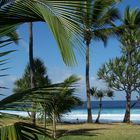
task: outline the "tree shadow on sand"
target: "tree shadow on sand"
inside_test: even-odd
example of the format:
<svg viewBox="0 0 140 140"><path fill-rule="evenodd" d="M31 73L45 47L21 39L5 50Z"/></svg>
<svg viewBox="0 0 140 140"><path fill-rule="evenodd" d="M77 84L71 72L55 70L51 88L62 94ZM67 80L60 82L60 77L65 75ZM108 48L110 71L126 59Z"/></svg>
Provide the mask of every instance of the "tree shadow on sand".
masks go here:
<svg viewBox="0 0 140 140"><path fill-rule="evenodd" d="M96 136L101 135L103 134L96 131L101 130L106 130L106 128L102 128L92 129L87 129L89 128L85 129L87 128L83 129L69 130L69 131L64 129L62 130L58 130L57 133L57 138L59 138L65 136L81 136L79 135L86 136Z"/></svg>

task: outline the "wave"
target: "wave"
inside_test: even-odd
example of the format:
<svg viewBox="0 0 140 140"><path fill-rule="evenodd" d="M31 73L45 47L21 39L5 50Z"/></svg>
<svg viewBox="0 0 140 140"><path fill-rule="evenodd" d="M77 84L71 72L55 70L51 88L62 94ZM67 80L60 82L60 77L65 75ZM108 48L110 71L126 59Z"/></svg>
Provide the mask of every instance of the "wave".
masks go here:
<svg viewBox="0 0 140 140"><path fill-rule="evenodd" d="M100 122L122 122L124 117L124 114L101 114L100 118ZM87 115L85 114L78 114L72 115L74 114L70 114L66 115L63 115L62 118L63 121L75 122L79 121L77 122L85 122L87 118ZM130 116L131 121L138 123L140 123L140 114L131 114L131 118ZM97 115L92 115L93 119L94 122L97 117Z"/></svg>
<svg viewBox="0 0 140 140"><path fill-rule="evenodd" d="M60 119L64 122L85 122L87 119L87 115L86 113L76 112L78 113L74 112L70 112L70 113L62 115L62 119ZM108 123L115 122L122 122L124 117L124 114L101 114L100 118L100 122L101 122L105 123L104 122ZM27 117L28 115L28 113L23 111L9 111L11 110L7 111L8 110L2 111L0 110L1 113L6 113L22 116ZM131 114L131 118L130 116L132 122L136 123L140 123L140 114ZM94 122L97 117L97 114L93 114L95 115L92 115L93 119Z"/></svg>

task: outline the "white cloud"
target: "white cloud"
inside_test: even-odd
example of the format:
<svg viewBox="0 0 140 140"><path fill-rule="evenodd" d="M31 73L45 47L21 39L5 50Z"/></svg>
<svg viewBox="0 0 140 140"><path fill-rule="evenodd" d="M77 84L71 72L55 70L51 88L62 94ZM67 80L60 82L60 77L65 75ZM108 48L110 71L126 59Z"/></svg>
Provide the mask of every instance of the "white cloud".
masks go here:
<svg viewBox="0 0 140 140"><path fill-rule="evenodd" d="M4 97L9 95L13 93L12 92L14 82L18 77L14 75L13 76L9 76L3 77L0 79L0 86L6 87L9 89L1 89L1 93L6 96L2 97L0 95L0 98L4 98Z"/></svg>

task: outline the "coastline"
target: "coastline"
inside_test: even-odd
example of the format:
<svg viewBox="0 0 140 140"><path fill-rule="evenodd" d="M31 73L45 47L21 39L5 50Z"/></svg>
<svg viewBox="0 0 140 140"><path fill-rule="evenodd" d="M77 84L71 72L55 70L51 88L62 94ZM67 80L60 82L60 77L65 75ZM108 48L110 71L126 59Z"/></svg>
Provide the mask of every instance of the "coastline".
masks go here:
<svg viewBox="0 0 140 140"><path fill-rule="evenodd" d="M75 112L72 112L62 115L61 120L62 122L77 123L81 123L86 122L87 116L87 114L79 114L81 113L77 114L79 113L76 114ZM101 114L100 118L100 122L103 123L121 123L123 120L124 114ZM3 111L5 110L2 111L0 110L1 113L7 113L16 115L24 117L28 117L28 113L27 112L19 111L9 111L11 110L5 111L7 110ZM140 124L140 114L131 114L131 121L134 123ZM93 119L93 123L97 117L97 114L93 114L95 115L92 115Z"/></svg>

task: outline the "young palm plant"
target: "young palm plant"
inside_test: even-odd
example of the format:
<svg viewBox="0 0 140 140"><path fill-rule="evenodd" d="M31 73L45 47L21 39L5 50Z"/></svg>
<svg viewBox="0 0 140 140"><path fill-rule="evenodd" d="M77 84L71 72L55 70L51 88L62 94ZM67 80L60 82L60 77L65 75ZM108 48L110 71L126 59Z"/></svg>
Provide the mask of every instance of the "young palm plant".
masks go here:
<svg viewBox="0 0 140 140"><path fill-rule="evenodd" d="M91 95L97 99L99 99L99 109L97 119L96 117L95 123L99 123L100 115L101 115L102 105L102 101L104 97L107 97L112 98L113 96L113 91L109 90L99 90L95 87L92 87L91 90Z"/></svg>
<svg viewBox="0 0 140 140"><path fill-rule="evenodd" d="M82 104L82 100L81 102L80 98L76 97L74 94L76 90L76 85L79 80L80 80L77 76L73 75L71 75L71 76L64 80L63 85L60 89L58 93L54 93L49 95L50 96L46 95L45 106L43 102L44 111L45 109L48 116L52 121L53 127L53 138L55 139L57 138L56 131L56 127L57 121L61 119L61 115L63 114L71 111L71 109L77 106Z"/></svg>

